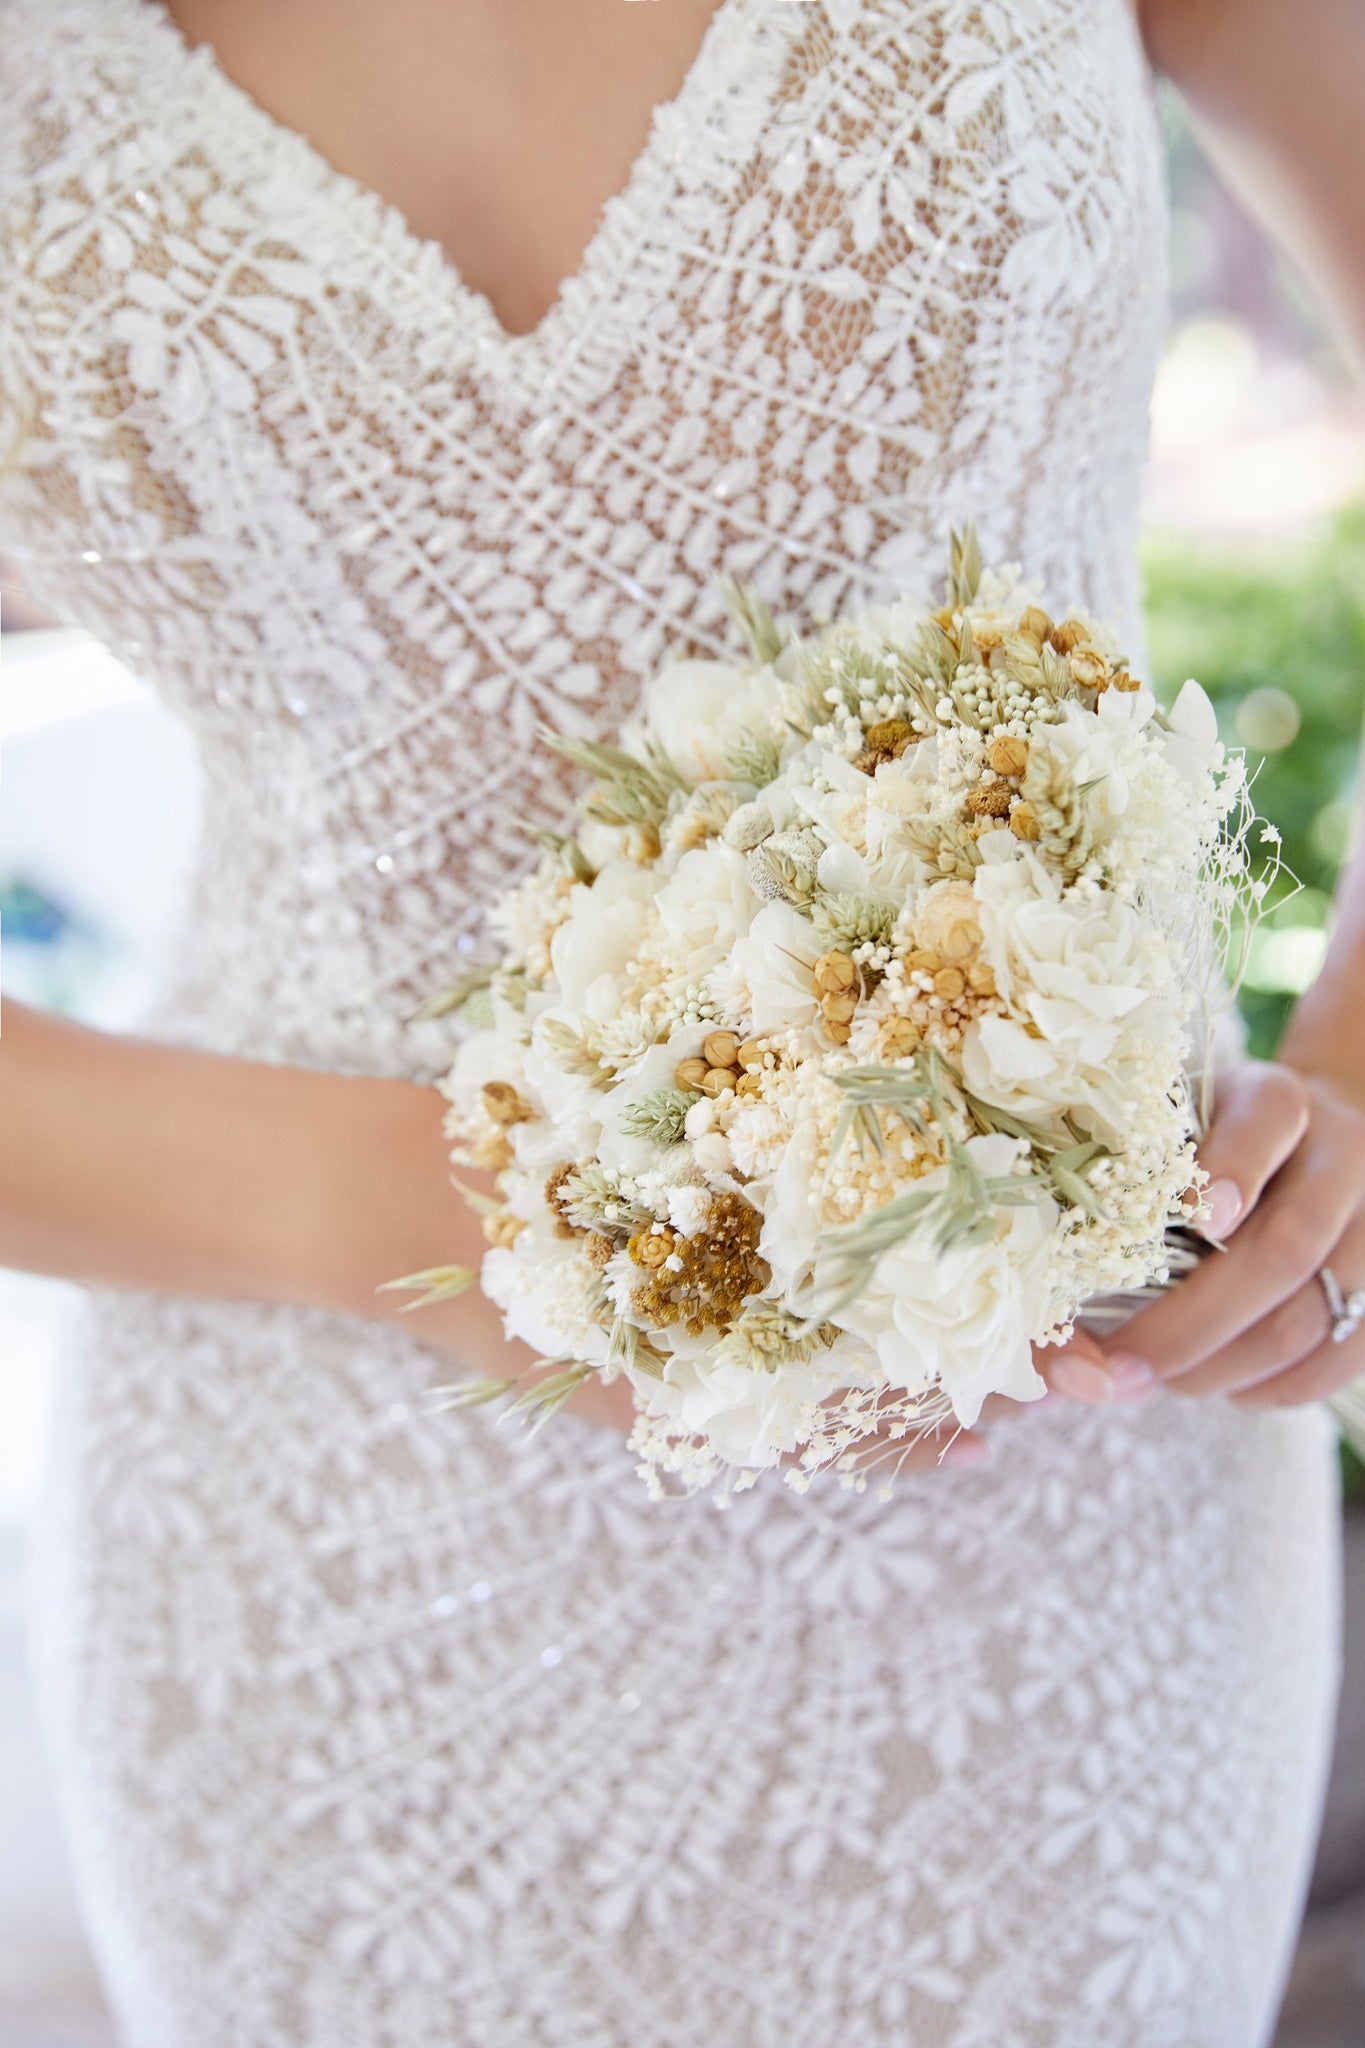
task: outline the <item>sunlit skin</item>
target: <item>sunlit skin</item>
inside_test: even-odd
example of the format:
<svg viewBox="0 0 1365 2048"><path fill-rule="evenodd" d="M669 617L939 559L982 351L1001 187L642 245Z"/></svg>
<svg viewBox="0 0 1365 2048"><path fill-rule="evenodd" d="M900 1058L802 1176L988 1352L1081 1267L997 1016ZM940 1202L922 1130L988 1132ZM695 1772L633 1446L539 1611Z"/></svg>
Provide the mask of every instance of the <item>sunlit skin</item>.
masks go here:
<svg viewBox="0 0 1365 2048"><path fill-rule="evenodd" d="M427 1265L479 1262L482 1226L451 1186L436 1096L414 1083L303 1072L97 1033L7 1002L0 1039L0 1263L87 1281L212 1297L295 1302L403 1325L477 1374L530 1370L532 1354L504 1339L498 1313L478 1295L410 1314L380 1282ZM651 106L676 92L712 15L715 0L515 0L175 0L170 11L191 41L213 39L220 63L280 121L303 132L337 166L395 203L418 232L438 242L510 334L535 327L578 264L605 198L621 187L645 138ZM1105 1347L1087 1338L1037 1354L1053 1400L1143 1398L1144 1365L1174 1393L1265 1406L1318 1400L1365 1371L1365 1335L1336 1346L1317 1269L1328 1260L1348 1293L1365 1281L1365 863L1357 855L1340 884L1335 940L1321 977L1294 1014L1277 1064L1247 1063L1227 1075L1200 1159L1219 1189L1217 1222L1226 1248ZM1316 282L1349 347L1365 358L1365 9L1351 0L1150 0L1137 19L1153 61L1181 87L1224 166ZM588 1384L571 1406L590 1421L625 1430L634 1411L628 1387ZM984 1438L960 1435L954 1453L962 1463L988 1454ZM1038 1411L995 1400L986 1420ZM926 1445L910 1462L932 1463L942 1446Z"/></svg>

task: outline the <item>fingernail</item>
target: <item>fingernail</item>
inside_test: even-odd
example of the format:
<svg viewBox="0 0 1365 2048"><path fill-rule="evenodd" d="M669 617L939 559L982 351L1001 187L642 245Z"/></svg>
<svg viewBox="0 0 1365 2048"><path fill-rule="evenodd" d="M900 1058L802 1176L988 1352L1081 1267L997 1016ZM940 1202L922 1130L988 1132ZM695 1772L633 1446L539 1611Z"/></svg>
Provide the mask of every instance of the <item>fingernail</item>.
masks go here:
<svg viewBox="0 0 1365 2048"><path fill-rule="evenodd" d="M960 1467L981 1465L989 1461L992 1456L992 1448L984 1439L962 1436L954 1439L944 1451L939 1461L940 1465Z"/></svg>
<svg viewBox="0 0 1365 2048"><path fill-rule="evenodd" d="M1048 1373L1049 1384L1071 1399L1089 1403L1106 1403L1114 1399L1115 1389L1113 1377L1105 1367L1091 1364L1076 1356L1062 1356L1051 1364Z"/></svg>
<svg viewBox="0 0 1365 2048"><path fill-rule="evenodd" d="M1125 1399L1140 1398L1155 1389L1156 1376L1153 1368L1148 1361L1136 1355L1127 1353L1114 1353L1109 1356L1109 1370L1114 1386L1116 1398Z"/></svg>
<svg viewBox="0 0 1365 2048"><path fill-rule="evenodd" d="M1232 1180L1223 1179L1212 1182L1203 1194L1209 1213L1199 1226L1206 1235L1220 1239L1225 1238L1235 1226L1242 1212L1243 1198L1239 1187Z"/></svg>

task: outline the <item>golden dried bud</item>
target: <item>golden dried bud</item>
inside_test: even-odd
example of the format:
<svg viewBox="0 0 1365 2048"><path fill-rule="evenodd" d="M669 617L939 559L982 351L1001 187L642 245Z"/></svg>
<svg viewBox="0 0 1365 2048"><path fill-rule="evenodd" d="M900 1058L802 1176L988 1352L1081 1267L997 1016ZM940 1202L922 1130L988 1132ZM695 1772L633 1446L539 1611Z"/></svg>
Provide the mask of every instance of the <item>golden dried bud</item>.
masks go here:
<svg viewBox="0 0 1365 2048"><path fill-rule="evenodd" d="M1068 661L1074 679L1082 687L1102 688L1108 680L1108 666L1103 656L1091 646L1079 646L1069 654Z"/></svg>
<svg viewBox="0 0 1365 2048"><path fill-rule="evenodd" d="M830 1039L837 1044L843 1045L848 1043L851 1036L851 1023L827 1019L826 1028Z"/></svg>
<svg viewBox="0 0 1365 2048"><path fill-rule="evenodd" d="M760 1042L756 1039L751 1038L740 1044L737 1054L738 1065L745 1070L757 1070L762 1068L764 1055Z"/></svg>
<svg viewBox="0 0 1365 2048"><path fill-rule="evenodd" d="M591 1232L584 1241L582 1249L590 1265L599 1271L604 1270L614 1256L616 1247L615 1241L604 1232Z"/></svg>
<svg viewBox="0 0 1365 2048"><path fill-rule="evenodd" d="M974 961L965 969L967 984L975 994L993 994L997 990L993 969L985 961Z"/></svg>
<svg viewBox="0 0 1365 2048"><path fill-rule="evenodd" d="M940 954L926 949L914 949L906 955L906 968L910 971L923 971L931 974L937 971L943 964Z"/></svg>
<svg viewBox="0 0 1365 2048"><path fill-rule="evenodd" d="M1016 777L1023 775L1028 760L1028 746L1026 740L1013 736L1001 736L992 741L987 748L987 762L991 769L1001 776Z"/></svg>
<svg viewBox="0 0 1365 2048"><path fill-rule="evenodd" d="M822 994L846 991L856 985L858 978L857 969L851 957L841 951L832 951L818 958L813 965L813 979L816 990Z"/></svg>
<svg viewBox="0 0 1365 2048"><path fill-rule="evenodd" d="M700 1090L704 1085L709 1066L708 1061L704 1058L695 1056L683 1060L675 1070L674 1078L676 1086L681 1090L690 1091Z"/></svg>
<svg viewBox="0 0 1365 2048"><path fill-rule="evenodd" d="M733 1089L737 1078L735 1070L728 1068L713 1067L708 1070L701 1084L702 1090L706 1095L714 1098L719 1096L727 1089Z"/></svg>
<svg viewBox="0 0 1365 2048"><path fill-rule="evenodd" d="M967 985L965 976L962 971L954 967L943 967L933 978L934 993L946 1001L954 1001L964 993Z"/></svg>
<svg viewBox="0 0 1365 2048"><path fill-rule="evenodd" d="M736 1094L740 1097L756 1096L760 1093L763 1085L761 1072L754 1070L742 1072L736 1085Z"/></svg>
<svg viewBox="0 0 1365 2048"><path fill-rule="evenodd" d="M981 944L982 934L979 926L967 920L961 920L953 925L941 940L940 950L943 960L948 964L962 963L973 955Z"/></svg>
<svg viewBox="0 0 1365 2048"><path fill-rule="evenodd" d="M847 1023L856 1011L858 998L854 991L832 991L822 995L820 1007L827 1022Z"/></svg>
<svg viewBox="0 0 1365 2048"><path fill-rule="evenodd" d="M921 1034L918 1025L909 1017L895 1016L888 1021L882 1033L882 1048L885 1055L891 1058L908 1056L916 1050L920 1042Z"/></svg>
<svg viewBox="0 0 1365 2048"><path fill-rule="evenodd" d="M1039 838L1041 829L1034 807L1026 800L1021 800L1014 808L1010 816L1010 830L1022 840L1035 840Z"/></svg>
<svg viewBox="0 0 1365 2048"><path fill-rule="evenodd" d="M892 719L879 722L868 728L865 736L867 749L884 757L899 758L917 737L909 721Z"/></svg>
<svg viewBox="0 0 1365 2048"><path fill-rule="evenodd" d="M483 1084L481 1092L483 1104L490 1118L496 1123L506 1126L531 1119L534 1111L512 1084L502 1081L492 1080Z"/></svg>
<svg viewBox="0 0 1365 2048"><path fill-rule="evenodd" d="M501 1211L484 1217L482 1226L485 1238L491 1245L501 1248L509 1248L526 1225L524 1221L507 1211Z"/></svg>
<svg viewBox="0 0 1365 2048"><path fill-rule="evenodd" d="M967 792L965 801L968 811L975 816L1003 817L1008 814L1013 794L1003 783L988 784L979 784Z"/></svg>
<svg viewBox="0 0 1365 2048"><path fill-rule="evenodd" d="M492 1173L501 1172L512 1164L514 1155L510 1144L501 1130L488 1137L482 1138L469 1147L471 1162L480 1169Z"/></svg>
<svg viewBox="0 0 1365 2048"><path fill-rule="evenodd" d="M1052 622L1045 611L1035 606L1030 606L1023 614L1019 623L1019 632L1035 640L1039 645L1048 638L1053 629Z"/></svg>
<svg viewBox="0 0 1365 2048"><path fill-rule="evenodd" d="M703 1042L702 1055L709 1068L729 1068L736 1064L739 1046L738 1036L730 1030L719 1030L709 1034Z"/></svg>
<svg viewBox="0 0 1365 2048"><path fill-rule="evenodd" d="M1126 669L1120 669L1115 672L1111 679L1112 687L1121 692L1135 692L1142 688L1141 681Z"/></svg>
<svg viewBox="0 0 1365 2048"><path fill-rule="evenodd" d="M1069 619L1053 626L1050 636L1051 645L1060 654L1066 655L1086 640L1086 629L1073 619Z"/></svg>
<svg viewBox="0 0 1365 2048"><path fill-rule="evenodd" d="M628 1247L631 1259L650 1270L657 1270L663 1266L674 1250L675 1234L669 1227L659 1231L648 1229L641 1231L630 1239Z"/></svg>

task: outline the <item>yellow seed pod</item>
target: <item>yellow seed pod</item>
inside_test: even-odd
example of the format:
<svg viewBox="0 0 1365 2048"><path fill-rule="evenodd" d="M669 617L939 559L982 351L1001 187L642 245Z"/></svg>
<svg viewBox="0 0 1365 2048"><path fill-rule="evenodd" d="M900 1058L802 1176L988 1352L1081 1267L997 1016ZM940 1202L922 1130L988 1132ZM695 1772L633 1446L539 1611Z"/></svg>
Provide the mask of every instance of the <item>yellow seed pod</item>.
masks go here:
<svg viewBox="0 0 1365 2048"><path fill-rule="evenodd" d="M502 1081L492 1080L483 1084L481 1092L483 1104L489 1116L495 1123L506 1126L531 1118L533 1111L512 1084Z"/></svg>
<svg viewBox="0 0 1365 2048"><path fill-rule="evenodd" d="M945 966L933 978L934 993L946 1001L954 1001L964 993L967 985L965 976L961 970L955 967Z"/></svg>
<svg viewBox="0 0 1365 2048"><path fill-rule="evenodd" d="M737 1077L735 1071L729 1068L713 1067L707 1071L701 1085L703 1092L712 1098L720 1096L726 1089L733 1089Z"/></svg>
<svg viewBox="0 0 1365 2048"><path fill-rule="evenodd" d="M757 1070L763 1068L764 1054L760 1041L750 1038L739 1045L737 1055L737 1062L742 1070Z"/></svg>
<svg viewBox="0 0 1365 2048"><path fill-rule="evenodd" d="M667 1228L660 1232L647 1229L638 1233L630 1239L628 1249L632 1260L650 1270L657 1270L663 1266L674 1250L675 1236L672 1230Z"/></svg>
<svg viewBox="0 0 1365 2048"><path fill-rule="evenodd" d="M837 1044L843 1045L848 1043L851 1036L851 1023L827 1019L826 1028L830 1039Z"/></svg>
<svg viewBox="0 0 1365 2048"><path fill-rule="evenodd" d="M1022 800L1015 805L1010 817L1010 830L1022 840L1035 840L1039 838L1041 829L1035 810L1027 800Z"/></svg>
<svg viewBox="0 0 1365 2048"><path fill-rule="evenodd" d="M944 962L949 965L960 964L970 958L980 946L982 938L981 928L973 922L964 919L954 924L941 940L940 949Z"/></svg>
<svg viewBox="0 0 1365 2048"><path fill-rule="evenodd" d="M915 739L914 729L906 720L892 719L879 722L868 728L865 736L866 748L880 755L898 758Z"/></svg>
<svg viewBox="0 0 1365 2048"><path fill-rule="evenodd" d="M966 979L969 987L976 994L993 994L996 990L995 974L989 964L983 961L974 961L966 968Z"/></svg>
<svg viewBox="0 0 1365 2048"><path fill-rule="evenodd" d="M927 949L914 949L907 954L905 962L907 970L934 973L944 964L940 955Z"/></svg>
<svg viewBox="0 0 1365 2048"><path fill-rule="evenodd" d="M1052 621L1044 610L1035 606L1031 606L1026 609L1019 622L1019 632L1035 640L1039 645L1048 638L1053 629Z"/></svg>
<svg viewBox="0 0 1365 2048"><path fill-rule="evenodd" d="M904 1057L914 1052L920 1043L921 1035L920 1029L913 1019L903 1016L896 1016L889 1019L882 1033L882 1050L888 1058Z"/></svg>
<svg viewBox="0 0 1365 2048"><path fill-rule="evenodd" d="M524 1221L506 1211L501 1211L483 1218L483 1232L488 1243L499 1248L509 1248L526 1225Z"/></svg>
<svg viewBox="0 0 1365 2048"><path fill-rule="evenodd" d="M1141 681L1126 669L1120 669L1114 673L1111 679L1112 687L1121 692L1136 692L1143 687Z"/></svg>
<svg viewBox="0 0 1365 2048"><path fill-rule="evenodd" d="M706 1059L698 1057L690 1057L682 1061L675 1070L674 1078L677 1088L687 1091L694 1091L702 1088L710 1065Z"/></svg>
<svg viewBox="0 0 1365 2048"><path fill-rule="evenodd" d="M844 1023L851 1019L857 1007L857 995L851 991L831 991L821 997L821 1010L827 1021Z"/></svg>
<svg viewBox="0 0 1365 2048"><path fill-rule="evenodd" d="M1068 655L1069 666L1076 682L1083 687L1100 688L1106 684L1108 677L1108 666L1103 656L1091 646L1079 646Z"/></svg>
<svg viewBox="0 0 1365 2048"><path fill-rule="evenodd" d="M968 811L975 816L1003 817L1009 812L1012 792L1002 783L977 784L968 791L965 800Z"/></svg>
<svg viewBox="0 0 1365 2048"><path fill-rule="evenodd" d="M815 962L812 971L815 988L822 994L846 991L855 986L858 978L857 968L849 955L836 950L819 957Z"/></svg>
<svg viewBox="0 0 1365 2048"><path fill-rule="evenodd" d="M741 1073L736 1086L736 1094L740 1097L749 1097L758 1095L763 1087L761 1071L748 1070Z"/></svg>
<svg viewBox="0 0 1365 2048"><path fill-rule="evenodd" d="M1086 630L1077 620L1069 619L1053 626L1050 636L1051 645L1059 653L1065 655L1086 640Z"/></svg>
<svg viewBox="0 0 1365 2048"><path fill-rule="evenodd" d="M991 769L1001 776L1016 777L1023 775L1028 760L1028 744L1022 738L1011 736L1001 736L992 741L987 749L987 762Z"/></svg>
<svg viewBox="0 0 1365 2048"><path fill-rule="evenodd" d="M489 1137L482 1138L469 1146L471 1163L483 1170L495 1174L504 1170L512 1164L514 1157L512 1147L501 1130Z"/></svg>
<svg viewBox="0 0 1365 2048"><path fill-rule="evenodd" d="M719 1030L709 1034L703 1042L702 1055L709 1068L728 1068L735 1065L739 1046L737 1034L728 1030Z"/></svg>

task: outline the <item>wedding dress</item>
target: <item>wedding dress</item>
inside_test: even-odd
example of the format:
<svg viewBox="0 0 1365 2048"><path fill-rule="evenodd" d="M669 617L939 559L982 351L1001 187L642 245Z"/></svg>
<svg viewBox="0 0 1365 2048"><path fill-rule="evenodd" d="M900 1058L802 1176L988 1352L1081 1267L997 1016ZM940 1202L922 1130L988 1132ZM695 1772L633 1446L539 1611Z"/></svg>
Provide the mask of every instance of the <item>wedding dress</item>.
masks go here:
<svg viewBox="0 0 1365 2048"><path fill-rule="evenodd" d="M1103 1412L1064 1402L995 1426L990 1468L909 1476L892 1499L763 1485L731 1506L648 1501L623 1440L566 1416L530 1442L483 1413L432 1416L423 1397L451 1365L414 1333L320 1312L91 1290L65 1361L34 1581L38 1664L89 1926L126 2041L150 2048L1256 2048L1268 2039L1301 1912L1330 1748L1338 1665L1338 1497L1332 1426L1320 1408L1258 1413L1166 1395ZM0 534L38 599L107 640L193 728L207 774L206 836L173 983L149 1028L236 1055L431 1079L447 1058L443 1027L403 1022L477 940L481 905L529 855L524 823L562 820L575 785L537 729L611 735L667 645L732 646L714 575L729 569L796 621L940 580L949 521L977 518L985 551L1117 621L1141 665L1137 492L1165 303L1165 207L1155 88L1124 0L720 0L695 62L546 317L514 336L439 249L253 102L149 0L0 0Z"/></svg>

